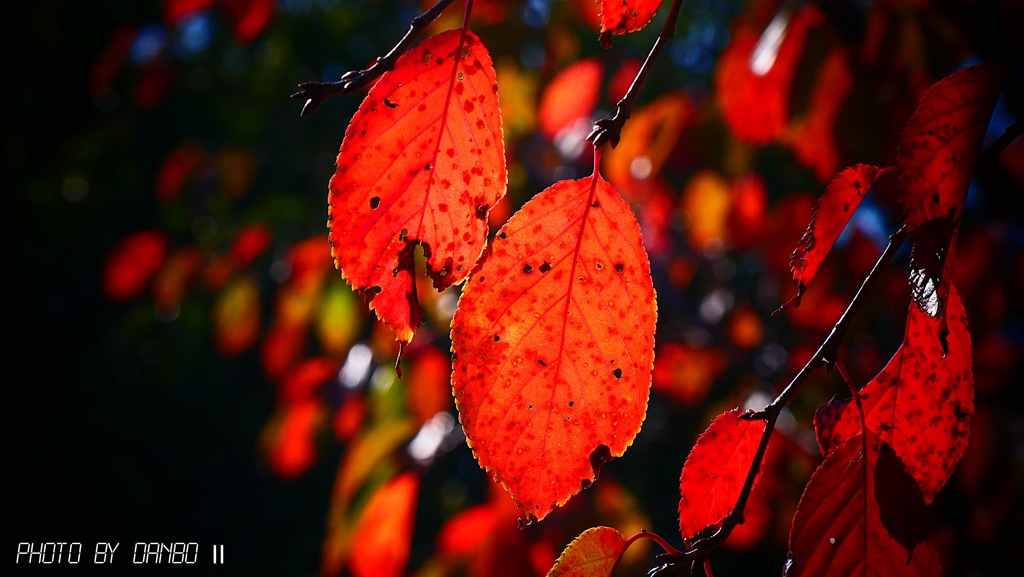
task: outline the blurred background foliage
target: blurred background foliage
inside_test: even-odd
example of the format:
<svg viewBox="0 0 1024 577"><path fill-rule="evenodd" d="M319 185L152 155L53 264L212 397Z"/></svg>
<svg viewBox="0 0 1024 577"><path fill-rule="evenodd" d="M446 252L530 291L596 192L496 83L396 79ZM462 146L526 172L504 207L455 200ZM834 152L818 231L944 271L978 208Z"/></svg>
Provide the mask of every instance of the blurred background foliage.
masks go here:
<svg viewBox="0 0 1024 577"><path fill-rule="evenodd" d="M4 6L5 72L2 161L11 203L7 315L12 321L4 440L13 486L4 492L5 521L16 541L192 541L227 544L227 571L238 574L544 575L566 543L587 527L606 523L627 534L648 527L679 544L676 515L679 470L696 436L716 414L735 406L761 408L820 344L894 230L894 199L869 194L798 309L770 314L795 292L787 261L825 184L843 167L859 162L890 166L904 124L925 88L957 68L983 61L1006 61L1015 69L986 136L989 143L1021 114L1021 0L939 0L778 3L772 0L687 0L674 39L655 64L617 149L605 155L603 171L635 207L651 258L660 308L653 392L644 427L626 456L604 466L600 480L539 525L518 531L511 499L487 480L464 443L450 394L448 327L459 293L419 287L427 319L403 359L404 379L395 378L396 344L334 270L326 241L326 189L345 128L361 97L337 97L310 117L299 118L300 103L286 98L301 81L336 79L390 49L424 5L407 0L151 0L140 2L42 0ZM955 282L967 308L974 346L977 404L969 448L954 478L930 508L934 540L950 575L994 575L1020 558L1024 433L1020 379L1024 338L1020 295L1024 293L1024 147L1019 139L973 181L956 258ZM556 180L590 174L585 136L628 87L664 21L666 8L640 33L615 38L611 51L596 43L596 6L587 0L476 1L473 27L489 48L497 69L509 167L509 197L492 212L492 232L524 201ZM783 416L744 524L712 559L718 574L778 575L785 560L788 528L803 485L819 461L811 420L815 407L845 389L834 375L817 374ZM860 314L843 350L855 380L865 384L899 346L907 306L905 249ZM788 30L769 63L752 61L750 53L773 17ZM645 540L630 549L619 574L640 576L655 562ZM428 33L459 26L463 9L455 2Z"/></svg>

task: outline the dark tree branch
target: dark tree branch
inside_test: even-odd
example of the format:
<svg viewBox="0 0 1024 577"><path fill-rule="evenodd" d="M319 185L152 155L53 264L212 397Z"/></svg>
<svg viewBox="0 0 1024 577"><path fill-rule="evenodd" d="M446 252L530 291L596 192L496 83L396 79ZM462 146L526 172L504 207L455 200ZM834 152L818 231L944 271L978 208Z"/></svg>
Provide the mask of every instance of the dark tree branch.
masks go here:
<svg viewBox="0 0 1024 577"><path fill-rule="evenodd" d="M736 504L730 514L723 520L720 528L712 535L694 542L683 555L668 558L668 562L658 569L666 574L689 575L694 562L708 557L714 549L727 539L735 527L743 522L743 514L777 420L782 410L795 394L798 388L814 370L836 363L838 348L845 337L854 316L869 292L877 282L883 269L889 264L909 235L905 224L895 233L890 236L889 244L881 255L829 335L811 358L773 402L759 412L751 414L744 418L765 420L766 425Z"/></svg>
<svg viewBox="0 0 1024 577"><path fill-rule="evenodd" d="M394 67L396 61L407 49L422 30L439 17L443 10L451 4L454 0L439 0L433 6L412 20L409 29L403 38L383 57L378 57L374 63L366 69L346 72L338 82L306 82L299 85L299 91L289 97L306 100L300 115L305 116L315 111L323 102L336 95L352 93L366 86Z"/></svg>
<svg viewBox="0 0 1024 577"><path fill-rule="evenodd" d="M987 149L980 154L977 160L976 166L981 167L994 162L1006 147L1010 144L1024 132L1024 120L1020 120L1008 126L1002 135Z"/></svg>
<svg viewBox="0 0 1024 577"><path fill-rule="evenodd" d="M586 139L593 143L595 148L599 148L607 142L611 142L613 148L618 144L621 134L621 130L625 122L630 116L633 104L646 78L655 59L665 44L674 37L675 28L681 5L681 0L674 0L662 31L624 97L617 103L615 117L599 119Z"/></svg>

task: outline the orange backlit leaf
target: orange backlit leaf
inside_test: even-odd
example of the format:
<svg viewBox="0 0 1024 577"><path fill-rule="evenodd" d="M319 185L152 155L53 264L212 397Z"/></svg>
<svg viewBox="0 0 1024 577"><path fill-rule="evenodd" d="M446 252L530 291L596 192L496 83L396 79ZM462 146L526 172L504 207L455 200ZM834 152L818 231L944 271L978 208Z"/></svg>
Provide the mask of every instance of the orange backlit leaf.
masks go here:
<svg viewBox="0 0 1024 577"><path fill-rule="evenodd" d="M452 406L452 395L450 382L451 372L451 363L450 356L433 347L428 347L411 360L411 366L408 375L406 394L410 411L420 423L425 422L438 413L449 410Z"/></svg>
<svg viewBox="0 0 1024 577"><path fill-rule="evenodd" d="M729 236L739 250L749 250L762 241L767 225L768 196L765 182L759 175L754 173L741 176L732 182L732 194L733 202L728 221Z"/></svg>
<svg viewBox="0 0 1024 577"><path fill-rule="evenodd" d="M679 505L680 533L687 538L691 538L701 531L722 521L732 510L740 493L766 425L764 421L742 419L739 409L733 409L718 416L698 439L686 460L680 478L681 499Z"/></svg>
<svg viewBox="0 0 1024 577"><path fill-rule="evenodd" d="M865 164L858 164L843 171L833 179L817 202L815 209L807 228L792 254L791 263L793 277L798 283L798 294L793 300L794 306L799 306L800 297L816 274L820 265L827 255L874 182L879 173L879 168Z"/></svg>
<svg viewBox="0 0 1024 577"><path fill-rule="evenodd" d="M872 434L866 439L858 434L837 447L813 474L802 495L790 534L790 557L784 573L789 577L816 576L854 577L866 575L918 577L939 577L942 573L937 554L927 537L926 511L919 489L889 446Z"/></svg>
<svg viewBox="0 0 1024 577"><path fill-rule="evenodd" d="M597 0L601 7L601 19L600 40L603 46L611 47L611 34L619 35L640 30L650 22L663 0Z"/></svg>
<svg viewBox="0 0 1024 577"><path fill-rule="evenodd" d="M958 219L961 215L977 157L991 116L1006 76L1006 67L998 64L981 64L957 71L937 83L925 92L903 133L895 163L899 175L898 190L907 215L907 222L912 230L927 221L938 218Z"/></svg>
<svg viewBox="0 0 1024 577"><path fill-rule="evenodd" d="M319 400L314 399L292 404L286 405L281 415L268 426L276 429L275 439L270 441L268 460L275 473L285 479L294 479L307 470L316 460L317 454L314 442L314 437L325 416L324 408Z"/></svg>
<svg viewBox="0 0 1024 577"><path fill-rule="evenodd" d="M676 144L691 113L691 108L685 96L677 91L662 96L633 114L623 128L619 144L606 153L605 166L609 181L624 191L628 198L635 195L637 183L654 177L658 175Z"/></svg>
<svg viewBox="0 0 1024 577"><path fill-rule="evenodd" d="M944 358L938 334L940 323L911 304L904 342L886 366L860 393L868 429L893 448L921 487L926 502L930 502L946 482L966 449L974 403L971 340L962 303L954 288L951 292L947 314L949 351ZM844 441L860 433L860 418L855 404L848 399L834 399L818 409L814 422L822 453L827 454Z"/></svg>
<svg viewBox="0 0 1024 577"><path fill-rule="evenodd" d="M702 170L691 178L682 193L681 206L689 216L690 224L686 231L691 245L699 250L709 241L716 239L724 241L728 239L728 222L732 201L731 188L723 178L711 170Z"/></svg>
<svg viewBox="0 0 1024 577"><path fill-rule="evenodd" d="M618 527L621 532L627 535L638 533L651 526L651 519L645 515L641 504L628 490L613 477L607 476L594 486L593 503L594 510L598 515L599 522L612 526ZM629 546L619 560L624 564L638 564L647 560L651 542L646 539L638 539Z"/></svg>
<svg viewBox="0 0 1024 577"><path fill-rule="evenodd" d="M558 182L529 200L499 231L485 259L466 286L452 324L454 393L467 439L482 467L492 472L517 502L522 522L538 520L595 480L600 463L623 454L637 433L645 416L651 380L656 305L649 264L635 216L613 187L597 171L589 178Z"/></svg>
<svg viewBox="0 0 1024 577"><path fill-rule="evenodd" d="M546 137L553 138L563 129L572 125L580 118L589 119L599 99L601 83L604 75L604 67L598 58L587 58L576 62L560 71L547 85L541 97L538 111L541 130Z"/></svg>
<svg viewBox="0 0 1024 577"><path fill-rule="evenodd" d="M357 492L386 458L416 433L417 428L412 422L392 420L378 424L363 432L350 443L339 465L333 496L332 508L347 511L349 504Z"/></svg>
<svg viewBox="0 0 1024 577"><path fill-rule="evenodd" d="M762 31L743 26L736 30L730 43L720 56L715 77L715 89L725 122L733 136L752 144L767 145L783 135L788 124L789 95L798 62L803 53L809 29L824 22L824 15L816 7L804 6L793 13L772 61L759 64L768 70L758 69L759 74L753 70L752 54L762 36Z"/></svg>
<svg viewBox="0 0 1024 577"><path fill-rule="evenodd" d="M321 346L327 353L337 358L342 358L361 333L363 314L355 296L349 287L340 282L330 282L326 288L319 306L319 314L317 318L315 327L317 336Z"/></svg>
<svg viewBox="0 0 1024 577"><path fill-rule="evenodd" d="M199 249L192 247L186 247L175 250L154 280L152 291L154 304L157 309L164 311L172 311L179 306L189 286L202 264L204 259L203 254Z"/></svg>
<svg viewBox="0 0 1024 577"><path fill-rule="evenodd" d="M452 517L442 526L437 538L436 549L441 555L460 558L468 558L475 554L497 527L500 517L492 504L484 504L468 508L458 513Z"/></svg>
<svg viewBox="0 0 1024 577"><path fill-rule="evenodd" d="M609 577L626 548L626 540L617 530L609 527L593 527L585 531L569 544L547 574L547 577Z"/></svg>
<svg viewBox="0 0 1024 577"><path fill-rule="evenodd" d="M110 301L126 301L140 296L163 265L167 253L169 242L167 235L163 231L152 230L135 233L121 240L111 251L105 263L102 278L103 293Z"/></svg>
<svg viewBox="0 0 1024 577"><path fill-rule="evenodd" d="M653 385L656 390L671 397L686 406L694 407L702 405L711 387L717 378L727 369L729 360L725 352L719 349L696 349L680 343L666 343L659 347L658 359L653 372Z"/></svg>
<svg viewBox="0 0 1024 577"><path fill-rule="evenodd" d="M505 142L513 142L533 131L537 123L537 105L538 79L534 71L527 69L523 70L513 58L504 58L496 64L496 76L501 79L499 83L499 99ZM497 221L500 227L506 217L501 219L492 208L491 222ZM496 206L507 203L507 197L503 197Z"/></svg>
<svg viewBox="0 0 1024 577"><path fill-rule="evenodd" d="M362 512L354 532L353 553L350 561L353 577L399 577L403 574L411 549L417 496L420 480L414 472L406 472L394 478L373 495Z"/></svg>
<svg viewBox="0 0 1024 577"><path fill-rule="evenodd" d="M370 301L370 305L403 343L409 343L422 317L415 291L412 252L416 243L422 244L427 255L427 271L438 291L466 279L486 244L488 212L506 192L506 173L495 77L489 54L474 33L453 30L431 37L399 58L394 70L385 73L372 88L349 125L337 161L338 169L330 183L329 206L330 237L334 259L347 281Z"/></svg>
<svg viewBox="0 0 1024 577"><path fill-rule="evenodd" d="M259 337L262 327L262 316L260 310L259 288L254 280L248 277L241 277L230 284L218 297L213 307L212 318L216 346L219 353L226 357L234 357L250 348Z"/></svg>
<svg viewBox="0 0 1024 577"><path fill-rule="evenodd" d="M819 182L825 182L837 172L841 165L834 131L841 107L854 86L854 79L848 63L845 50L837 48L830 51L820 69L811 94L809 108L805 117L794 126L787 136L786 140L800 162L813 169Z"/></svg>
<svg viewBox="0 0 1024 577"><path fill-rule="evenodd" d="M734 313L729 325L729 339L732 344L740 348L747 349L752 349L761 343L764 333L764 325L762 317L755 311L749 308L741 308Z"/></svg>

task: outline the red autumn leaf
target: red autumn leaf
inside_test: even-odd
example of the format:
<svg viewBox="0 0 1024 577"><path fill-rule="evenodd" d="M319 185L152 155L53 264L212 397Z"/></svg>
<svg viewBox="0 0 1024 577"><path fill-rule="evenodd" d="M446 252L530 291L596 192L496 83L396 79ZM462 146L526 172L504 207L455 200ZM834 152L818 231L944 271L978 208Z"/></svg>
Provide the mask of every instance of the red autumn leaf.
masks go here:
<svg viewBox="0 0 1024 577"><path fill-rule="evenodd" d="M762 37L762 31L744 27L737 29L730 44L721 54L715 76L715 89L726 125L736 137L752 144L767 145L784 134L788 121L789 94L798 62L802 54L809 29L824 22L824 15L815 7L804 7L796 10L792 15L775 50L766 49L760 57L752 60L752 55Z"/></svg>
<svg viewBox="0 0 1024 577"><path fill-rule="evenodd" d="M324 409L320 401L315 399L293 404L286 405L278 421L274 423L277 427L276 438L271 441L268 458L270 464L276 474L285 479L294 479L306 471L316 461L317 455L314 443L314 437L324 417Z"/></svg>
<svg viewBox="0 0 1024 577"><path fill-rule="evenodd" d="M437 538L436 550L442 555L451 557L466 558L471 557L483 545L485 540L495 531L500 520L498 513L492 504L484 504L468 508L451 517L441 528Z"/></svg>
<svg viewBox="0 0 1024 577"><path fill-rule="evenodd" d="M793 129L787 137L788 142L798 160L805 165L811 167L819 181L824 182L837 172L841 165L834 132L842 105L853 88L854 79L848 63L845 50L837 48L829 52L819 72L811 94L809 108L806 115Z"/></svg>
<svg viewBox="0 0 1024 577"><path fill-rule="evenodd" d="M789 448L792 442L788 440L781 434L773 434L767 448L757 481L751 492L743 514L744 522L736 526L722 546L735 551L749 551L762 542L772 529L776 508L787 493L790 470Z"/></svg>
<svg viewBox="0 0 1024 577"><path fill-rule="evenodd" d="M970 422L974 409L971 340L962 303L955 290L951 290L947 318L949 330L949 351L944 358L938 336L939 322L911 305L903 344L879 375L860 391L868 429L893 448L921 487L926 501L930 503L939 489L945 484L966 448ZM814 423L822 453L827 454L844 441L858 434L861 429L857 407L847 399L834 399L817 410Z"/></svg>
<svg viewBox="0 0 1024 577"><path fill-rule="evenodd" d="M766 184L761 176L755 173L750 173L737 178L732 184L732 208L728 220L728 233L734 244L739 250L749 250L762 241L767 224L768 197Z"/></svg>
<svg viewBox="0 0 1024 577"><path fill-rule="evenodd" d="M585 531L569 544L547 574L547 577L609 577L626 547L626 540L617 530L609 527L593 527Z"/></svg>
<svg viewBox="0 0 1024 577"><path fill-rule="evenodd" d="M269 247L274 233L264 224L256 224L244 228L236 235L230 250L231 256L236 266L240 269L246 268L261 254ZM322 247L325 254L326 248Z"/></svg>
<svg viewBox="0 0 1024 577"><path fill-rule="evenodd" d="M847 577L870 575L910 577L939 577L941 573L937 553L927 538L927 526L920 521L927 517L920 491L890 447L870 433L866 440L860 435L850 438L829 455L812 476L801 498L790 534L790 556L785 572L786 577L816 576Z"/></svg>
<svg viewBox="0 0 1024 577"><path fill-rule="evenodd" d="M600 40L603 46L611 47L610 35L619 35L640 30L650 22L661 4L662 0L597 0L601 7L601 19Z"/></svg>
<svg viewBox="0 0 1024 577"><path fill-rule="evenodd" d="M329 357L314 357L303 361L292 369L285 378L278 395L279 402L294 402L314 397L317 389L326 383L334 381L340 367L338 361Z"/></svg>
<svg viewBox="0 0 1024 577"><path fill-rule="evenodd" d="M121 240L112 250L108 256L103 270L102 283L104 296L113 301L128 301L140 295L161 268L165 260L169 242L166 234L162 231L152 230L135 233Z"/></svg>
<svg viewBox="0 0 1024 577"><path fill-rule="evenodd" d="M631 58L624 61L615 71L612 76L608 86L608 95L611 102L616 103L625 96L642 67L643 62L637 58Z"/></svg>
<svg viewBox="0 0 1024 577"><path fill-rule="evenodd" d="M340 442L345 442L352 438L362 425L367 411L367 402L364 394L352 392L346 395L342 404L336 411L334 416L332 425L334 430L335 436Z"/></svg>
<svg viewBox="0 0 1024 577"><path fill-rule="evenodd" d="M653 385L656 390L670 396L685 406L696 407L702 405L715 381L728 367L729 357L723 350L716 348L693 348L687 345L678 343L665 343L659 347L658 360L653 371Z"/></svg>
<svg viewBox="0 0 1024 577"><path fill-rule="evenodd" d="M450 356L434 347L427 347L423 352L417 355L412 361L408 376L406 393L409 409L419 423L424 423L438 413L449 410L452 405L452 397L450 381L451 371L451 363Z"/></svg>
<svg viewBox="0 0 1024 577"><path fill-rule="evenodd" d="M273 0L223 0L223 8L228 19L232 24L235 40L246 45L256 39L269 23L273 15L274 9Z"/></svg>
<svg viewBox="0 0 1024 577"><path fill-rule="evenodd" d="M623 454L637 433L645 415L651 379L656 305L649 264L634 214L612 186L596 171L589 179L559 181L527 202L500 230L482 264L465 288L452 324L453 358L453 389L467 439L482 467L492 472L517 502L523 522L538 520L595 480L600 463Z"/></svg>
<svg viewBox="0 0 1024 577"><path fill-rule="evenodd" d="M94 93L101 88L109 87L113 85L124 67L133 44L138 36L138 30L136 26L124 25L114 31L111 35L107 45L102 52L96 59L89 71L88 81L90 93Z"/></svg>
<svg viewBox="0 0 1024 577"><path fill-rule="evenodd" d="M932 86L922 97L902 136L895 163L899 176L900 199L906 210L908 224L912 230L929 220L939 218L959 219L985 132L1006 76L1006 68L998 64L981 64L957 71Z"/></svg>
<svg viewBox="0 0 1024 577"><path fill-rule="evenodd" d="M260 348L260 358L262 371L270 381L274 381L283 376L302 355L307 343L307 332L305 326L283 323L272 325L266 334Z"/></svg>
<svg viewBox="0 0 1024 577"><path fill-rule="evenodd" d="M845 227L872 185L879 172L879 168L865 164L858 164L843 171L833 179L817 202L812 216L807 228L792 254L791 263L793 277L798 283L798 293L791 302L795 306L799 306L802 295L816 274L820 265Z"/></svg>
<svg viewBox="0 0 1024 577"><path fill-rule="evenodd" d="M354 577L400 577L403 573L410 554L417 495L420 480L414 472L406 472L394 478L372 496L361 514L355 529L351 568Z"/></svg>
<svg viewBox="0 0 1024 577"><path fill-rule="evenodd" d="M329 246L321 235L317 235L290 247L288 259L291 268L291 272L288 283L301 291L315 290L320 285L331 268L331 258L329 250Z"/></svg>
<svg viewBox="0 0 1024 577"><path fill-rule="evenodd" d="M563 129L573 125L575 121L581 118L588 120L598 102L601 84L604 73L604 67L598 58L587 58L579 61L560 71L547 85L541 97L538 111L541 130L546 137L553 138Z"/></svg>
<svg viewBox="0 0 1024 577"><path fill-rule="evenodd" d="M250 348L257 340L261 332L262 322L260 307L259 288L250 277L242 277L232 282L218 297L211 312L216 348L224 357L234 357Z"/></svg>
<svg viewBox="0 0 1024 577"><path fill-rule="evenodd" d="M384 74L373 87L352 120L340 149L337 172L330 181L329 216L332 252L347 281L370 301L370 306L404 344L410 342L422 316L414 291L412 256L415 243L423 244L428 257L426 269L438 291L466 279L486 244L488 212L505 195L506 175L495 75L488 52L473 33L451 30L430 38L398 59L394 70Z"/></svg>
<svg viewBox="0 0 1024 577"><path fill-rule="evenodd" d="M679 505L680 534L687 538L691 538L701 531L722 521L732 510L739 496L765 428L765 421L740 419L741 413L738 409L733 409L718 416L698 439L686 460L680 478L681 499Z"/></svg>
<svg viewBox="0 0 1024 577"><path fill-rule="evenodd" d="M195 12L207 9L216 4L220 0L164 0L163 5L163 12L165 20L170 24L175 25L180 24Z"/></svg>

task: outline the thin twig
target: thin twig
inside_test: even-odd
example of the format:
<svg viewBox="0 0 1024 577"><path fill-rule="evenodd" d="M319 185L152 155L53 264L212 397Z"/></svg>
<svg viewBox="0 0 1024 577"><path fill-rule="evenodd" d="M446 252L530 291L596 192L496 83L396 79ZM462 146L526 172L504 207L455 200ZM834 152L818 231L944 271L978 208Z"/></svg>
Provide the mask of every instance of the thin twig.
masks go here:
<svg viewBox="0 0 1024 577"><path fill-rule="evenodd" d="M1005 148L1010 144L1024 132L1024 120L1020 120L1008 126L1002 135L987 149L979 155L976 163L979 168L995 161Z"/></svg>
<svg viewBox="0 0 1024 577"><path fill-rule="evenodd" d="M683 554L659 535L645 529L641 529L641 531L627 538L625 542L624 548L628 548L632 543L642 538L646 538L655 541L659 545L669 554L673 556L678 556Z"/></svg>
<svg viewBox="0 0 1024 577"><path fill-rule="evenodd" d="M633 104L646 78L655 59L665 44L674 37L675 28L681 5L681 0L674 0L663 29L627 92L617 104L615 116L611 118L603 118L596 121L592 132L588 135L587 140L592 142L597 149L607 142L611 142L613 148L618 144L621 134L621 130L625 122L630 116Z"/></svg>
<svg viewBox="0 0 1024 577"><path fill-rule="evenodd" d="M405 35L385 56L377 58L374 63L365 69L347 72L337 82L307 82L299 84L299 91L289 97L306 100L300 115L305 116L315 111L323 102L336 95L352 93L366 86L394 67L396 60L403 54L419 33L440 16L443 11L454 0L439 0L433 6L412 20L409 29Z"/></svg>

